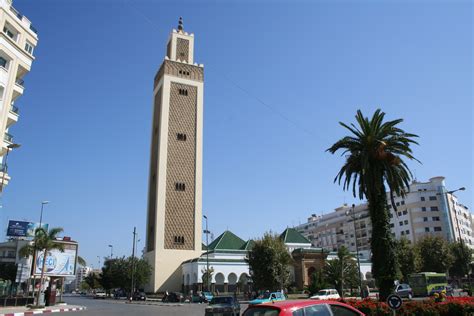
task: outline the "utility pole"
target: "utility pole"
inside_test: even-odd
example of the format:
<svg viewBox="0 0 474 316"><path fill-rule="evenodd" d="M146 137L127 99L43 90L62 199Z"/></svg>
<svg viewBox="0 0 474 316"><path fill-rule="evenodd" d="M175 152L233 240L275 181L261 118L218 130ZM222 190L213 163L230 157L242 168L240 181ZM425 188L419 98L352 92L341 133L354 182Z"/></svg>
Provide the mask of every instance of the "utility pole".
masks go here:
<svg viewBox="0 0 474 316"><path fill-rule="evenodd" d="M208 236L209 232L208 227L208 219L206 215L203 215L206 221L206 228L205 230L206 236L206 276L207 281L206 283L207 291L210 291L210 282L209 263L209 247Z"/></svg>
<svg viewBox="0 0 474 316"><path fill-rule="evenodd" d="M131 274L132 272L131 279L131 288L130 301L132 301L133 297L134 290L135 284L134 274L135 262L135 248L136 242L135 244L136 234L136 227L134 227L133 233L133 237L132 256L132 261Z"/></svg>

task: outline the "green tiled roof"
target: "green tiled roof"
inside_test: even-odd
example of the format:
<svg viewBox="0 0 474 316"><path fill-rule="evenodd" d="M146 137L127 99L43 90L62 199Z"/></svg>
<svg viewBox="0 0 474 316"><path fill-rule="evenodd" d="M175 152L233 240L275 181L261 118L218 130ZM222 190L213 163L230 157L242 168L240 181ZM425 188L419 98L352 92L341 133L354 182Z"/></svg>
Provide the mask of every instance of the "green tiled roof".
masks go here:
<svg viewBox="0 0 474 316"><path fill-rule="evenodd" d="M241 249L250 251L251 250L252 250L255 244L255 242L251 239L247 241Z"/></svg>
<svg viewBox="0 0 474 316"><path fill-rule="evenodd" d="M202 250L207 250L207 248L205 244L203 242L202 244Z"/></svg>
<svg viewBox="0 0 474 316"><path fill-rule="evenodd" d="M245 246L246 242L231 232L227 230L223 233L209 245L209 250L241 250Z"/></svg>
<svg viewBox="0 0 474 316"><path fill-rule="evenodd" d="M293 243L306 244L310 244L312 243L301 234L293 228L288 228L280 235L280 239L282 239L284 243Z"/></svg>

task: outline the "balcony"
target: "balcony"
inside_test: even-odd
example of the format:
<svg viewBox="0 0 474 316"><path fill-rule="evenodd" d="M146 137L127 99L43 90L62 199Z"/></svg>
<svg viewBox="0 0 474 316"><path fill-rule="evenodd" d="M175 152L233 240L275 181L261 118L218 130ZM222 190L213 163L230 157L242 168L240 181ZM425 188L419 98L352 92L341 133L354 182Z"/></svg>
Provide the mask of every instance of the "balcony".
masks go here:
<svg viewBox="0 0 474 316"><path fill-rule="evenodd" d="M9 144L13 144L13 136L11 134L7 133L5 133L4 136L4 141Z"/></svg>
<svg viewBox="0 0 474 316"><path fill-rule="evenodd" d="M18 121L19 114L19 110L17 106L11 105L9 112L7 116L7 128Z"/></svg>
<svg viewBox="0 0 474 316"><path fill-rule="evenodd" d="M20 85L18 86L24 87L24 80L20 78L17 78L15 82L15 84Z"/></svg>
<svg viewBox="0 0 474 316"><path fill-rule="evenodd" d="M24 90L24 80L19 78L17 79L16 80L13 88L13 94L12 101L15 101L19 96L23 94Z"/></svg>

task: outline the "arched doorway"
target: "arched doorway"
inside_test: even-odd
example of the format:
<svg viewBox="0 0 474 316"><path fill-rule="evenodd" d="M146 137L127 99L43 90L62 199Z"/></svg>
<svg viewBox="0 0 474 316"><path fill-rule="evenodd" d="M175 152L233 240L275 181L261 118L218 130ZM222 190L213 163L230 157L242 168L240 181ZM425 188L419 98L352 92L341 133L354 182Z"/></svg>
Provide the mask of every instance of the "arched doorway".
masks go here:
<svg viewBox="0 0 474 316"><path fill-rule="evenodd" d="M238 284L241 292L248 292L250 291L249 282L249 277L246 273L242 273L239 278Z"/></svg>
<svg viewBox="0 0 474 316"><path fill-rule="evenodd" d="M314 267L310 267L308 268L307 277L307 285L311 285L312 283L312 276L315 272L316 274L316 268Z"/></svg>
<svg viewBox="0 0 474 316"><path fill-rule="evenodd" d="M237 275L234 273L230 273L228 276L228 292L230 292L232 293L237 291Z"/></svg>
<svg viewBox="0 0 474 316"><path fill-rule="evenodd" d="M224 288L225 278L223 274L221 273L217 273L215 277L215 290L220 292L222 293L224 292Z"/></svg>

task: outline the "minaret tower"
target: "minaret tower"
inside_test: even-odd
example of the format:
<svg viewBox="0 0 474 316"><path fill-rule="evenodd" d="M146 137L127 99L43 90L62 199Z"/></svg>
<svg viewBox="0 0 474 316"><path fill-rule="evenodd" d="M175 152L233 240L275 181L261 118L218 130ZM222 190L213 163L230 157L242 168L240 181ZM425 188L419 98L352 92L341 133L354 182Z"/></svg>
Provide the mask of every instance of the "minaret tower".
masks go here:
<svg viewBox="0 0 474 316"><path fill-rule="evenodd" d="M150 164L145 258L153 266L153 273L146 291L176 291L181 289L182 282L181 271L181 262L198 257L202 254L202 153L203 131L203 65L194 64L194 34L184 32L182 18L179 18L178 30L171 31L168 42L166 56L154 79L154 102Z"/></svg>

